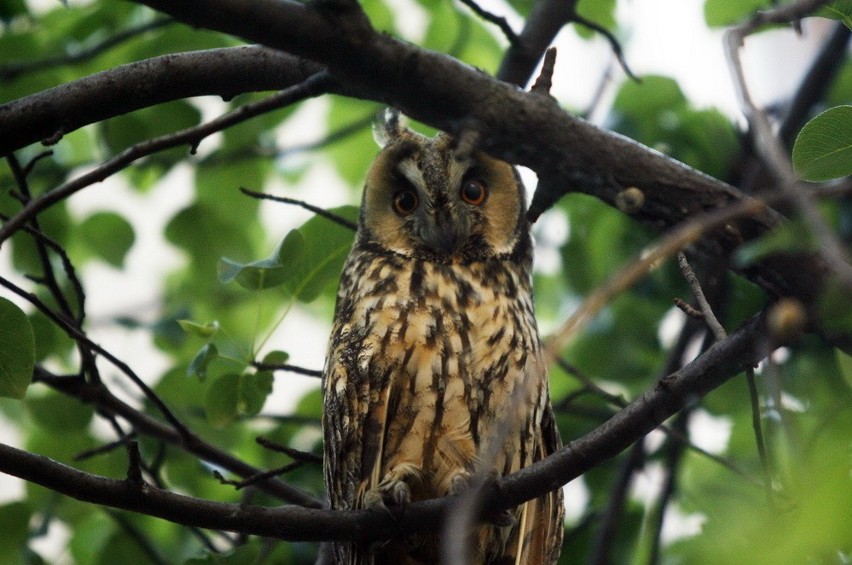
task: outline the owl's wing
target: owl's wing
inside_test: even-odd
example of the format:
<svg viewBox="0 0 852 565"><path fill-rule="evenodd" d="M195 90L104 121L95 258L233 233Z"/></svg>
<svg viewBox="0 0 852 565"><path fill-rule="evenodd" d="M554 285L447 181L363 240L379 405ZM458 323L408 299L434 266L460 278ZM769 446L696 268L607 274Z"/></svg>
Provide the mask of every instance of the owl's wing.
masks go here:
<svg viewBox="0 0 852 565"><path fill-rule="evenodd" d="M362 338L341 330L336 323L332 334L335 338L329 351L328 364L324 373L324 401L323 422L325 446L325 481L332 509L356 510L362 507L365 492L377 485L379 481L386 425L386 410L391 386L381 378L387 373L378 374L370 362L369 348ZM373 563L371 553L353 543L334 544L337 562L353 565Z"/></svg>
<svg viewBox="0 0 852 565"><path fill-rule="evenodd" d="M522 539L527 540L528 549L526 553L529 559L521 562L549 564L555 563L559 557L564 530L563 520L564 516L563 494L560 488L541 497L528 502L526 526L524 530ZM548 399L543 412L541 426L541 440L538 444L534 461L541 460L557 450L561 445L561 440L557 429L551 404Z"/></svg>
<svg viewBox="0 0 852 565"><path fill-rule="evenodd" d="M505 551L500 553L501 563L516 565L530 564L553 565L557 560L561 549L563 533L563 501L562 488L526 502L517 508L517 525L506 542ZM528 466L547 457L562 446L549 397L547 375L542 357L530 354L523 372L516 377L516 382L525 382L524 386L529 388L527 395L529 409L523 422L527 432L522 434L513 467L517 469ZM539 411L540 417L534 412Z"/></svg>

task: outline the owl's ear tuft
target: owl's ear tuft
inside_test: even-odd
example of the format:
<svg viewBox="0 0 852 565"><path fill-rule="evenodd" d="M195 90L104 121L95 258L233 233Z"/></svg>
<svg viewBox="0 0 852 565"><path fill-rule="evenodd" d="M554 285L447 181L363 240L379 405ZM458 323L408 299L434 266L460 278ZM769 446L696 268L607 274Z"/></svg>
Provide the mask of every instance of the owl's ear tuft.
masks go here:
<svg viewBox="0 0 852 565"><path fill-rule="evenodd" d="M406 129L403 125L399 110L389 107L382 111L378 114L373 126L373 132L375 140L380 147L384 147L398 138Z"/></svg>

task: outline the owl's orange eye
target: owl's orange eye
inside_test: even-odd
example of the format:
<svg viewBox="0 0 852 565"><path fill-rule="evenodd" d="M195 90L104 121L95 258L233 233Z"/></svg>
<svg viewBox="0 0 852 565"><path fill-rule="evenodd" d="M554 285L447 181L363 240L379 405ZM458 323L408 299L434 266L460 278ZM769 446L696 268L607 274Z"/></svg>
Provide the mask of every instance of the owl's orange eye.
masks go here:
<svg viewBox="0 0 852 565"><path fill-rule="evenodd" d="M397 214L404 216L411 214L417 207L419 203L419 199L416 192L410 189L406 189L397 192L393 198L393 207Z"/></svg>
<svg viewBox="0 0 852 565"><path fill-rule="evenodd" d="M464 182L461 188L460 195L463 201L472 205L481 205L485 200L487 196L487 189L485 184L481 180L475 179L471 179Z"/></svg>

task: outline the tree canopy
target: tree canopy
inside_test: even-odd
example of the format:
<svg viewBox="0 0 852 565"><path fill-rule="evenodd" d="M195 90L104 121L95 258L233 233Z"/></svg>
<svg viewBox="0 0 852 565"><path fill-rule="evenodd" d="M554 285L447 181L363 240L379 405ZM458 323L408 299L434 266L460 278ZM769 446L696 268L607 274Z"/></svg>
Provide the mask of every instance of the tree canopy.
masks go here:
<svg viewBox="0 0 852 565"><path fill-rule="evenodd" d="M731 74L715 77L736 89L744 121L692 101L675 77L633 73L628 56L630 10L613 0L509 0L503 3L367 0L162 0L66 2L0 0L0 382L0 550L4 563L310 563L325 558L322 541L348 539L376 541L444 527L460 500L429 500L391 511L334 512L323 508L320 371L323 353L310 353L299 335L330 324L338 275L353 239L361 185L376 150L370 123L387 105L401 109L421 132L449 131L462 143L532 171L530 216L541 253L533 281L563 449L543 461L486 486L479 498L481 515L511 507L566 484L569 509L561 563L845 563L852 559L852 262L852 63L849 48L852 7L847 0L704 0L705 26L720 31ZM818 44L796 89L769 105L755 102L754 83L740 57L757 40L781 29ZM611 53L590 106L578 109L560 99L552 83L567 80L553 64L578 55L549 49L560 32L603 43Z"/></svg>

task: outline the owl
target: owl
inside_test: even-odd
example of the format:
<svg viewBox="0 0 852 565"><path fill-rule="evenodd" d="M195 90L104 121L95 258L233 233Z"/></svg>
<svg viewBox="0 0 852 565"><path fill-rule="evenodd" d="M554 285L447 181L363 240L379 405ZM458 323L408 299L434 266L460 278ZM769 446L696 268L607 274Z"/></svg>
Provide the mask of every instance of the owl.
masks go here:
<svg viewBox="0 0 852 565"><path fill-rule="evenodd" d="M368 172L356 238L342 272L323 381L324 407L325 482L332 509L404 506L410 502L462 493L474 477L503 477L549 455L561 444L550 405L547 375L534 313L531 285L532 243L525 214L525 191L515 168L478 151L465 155L452 136L442 133L430 139L405 127L391 110L375 129L382 149ZM470 564L554 564L561 548L563 507L561 489L510 510L501 520L475 525L469 534ZM423 534L371 544L337 543L333 549L336 564L426 564L439 562L439 534Z"/></svg>

